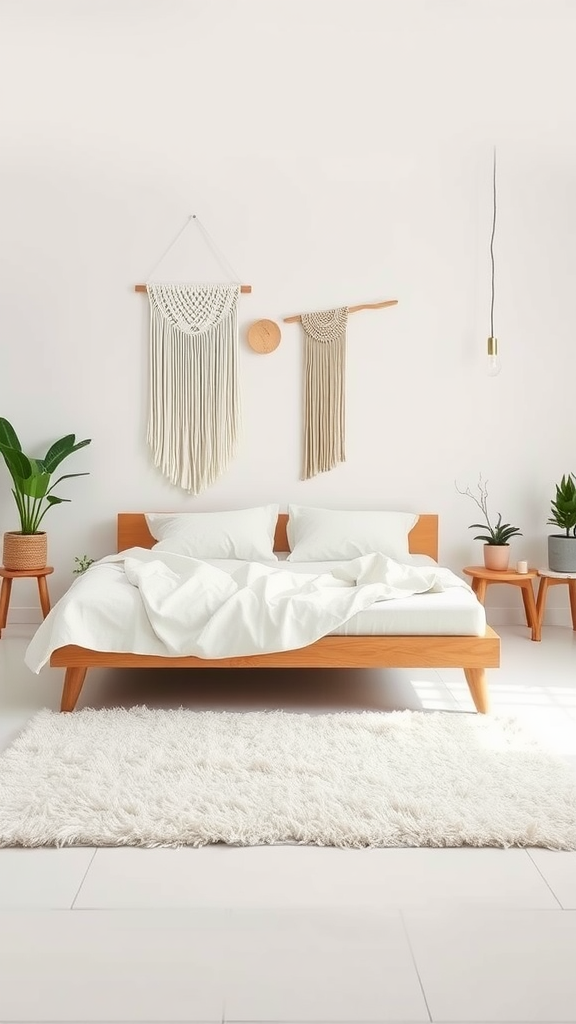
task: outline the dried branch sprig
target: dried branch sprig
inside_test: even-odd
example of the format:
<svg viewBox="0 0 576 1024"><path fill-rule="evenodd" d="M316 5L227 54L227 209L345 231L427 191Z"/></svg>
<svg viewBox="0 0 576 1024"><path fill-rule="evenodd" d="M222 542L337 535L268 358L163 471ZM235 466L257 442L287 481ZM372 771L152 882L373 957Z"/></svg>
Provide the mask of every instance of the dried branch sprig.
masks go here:
<svg viewBox="0 0 576 1024"><path fill-rule="evenodd" d="M458 487L455 481L456 490L461 494L470 497L477 504L485 518L489 529L493 529L490 519L487 507L488 490L487 487L488 481L483 479L480 473L477 487L481 498L477 498L472 492L469 486L464 490Z"/></svg>
<svg viewBox="0 0 576 1024"><path fill-rule="evenodd" d="M491 522L487 505L488 492L487 483L480 474L478 483L479 499L468 486L464 491L455 483L458 493L470 497L480 509L486 521L486 525L482 523L471 524L470 529L476 528L486 531L473 539L481 540L486 544L497 546L507 545L512 536L522 535L520 529L507 523L502 523L502 514L498 512L498 517L494 526Z"/></svg>

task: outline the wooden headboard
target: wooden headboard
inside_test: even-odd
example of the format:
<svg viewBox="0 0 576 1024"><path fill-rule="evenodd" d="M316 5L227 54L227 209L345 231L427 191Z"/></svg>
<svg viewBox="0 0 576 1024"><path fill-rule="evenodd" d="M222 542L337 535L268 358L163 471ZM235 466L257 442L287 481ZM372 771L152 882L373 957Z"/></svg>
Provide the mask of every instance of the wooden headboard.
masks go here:
<svg viewBox="0 0 576 1024"><path fill-rule="evenodd" d="M133 547L151 548L155 542L149 531L143 512L129 513L122 512L117 515L117 550L121 551ZM434 514L422 514L413 528L409 535L409 549L412 554L425 554L437 560L438 556L438 516ZM285 552L289 550L286 533L287 513L279 513L275 534L274 550L278 552Z"/></svg>

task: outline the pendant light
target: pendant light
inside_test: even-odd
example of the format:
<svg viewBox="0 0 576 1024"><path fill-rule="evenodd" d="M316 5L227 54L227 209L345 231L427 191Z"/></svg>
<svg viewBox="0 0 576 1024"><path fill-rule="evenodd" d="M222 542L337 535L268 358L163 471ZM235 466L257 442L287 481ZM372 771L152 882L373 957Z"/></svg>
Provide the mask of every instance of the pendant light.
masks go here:
<svg viewBox="0 0 576 1024"><path fill-rule="evenodd" d="M494 242L496 223L496 150L494 147L493 154L493 213L492 230L490 244L491 270L491 295L490 318L490 335L487 340L487 374L492 377L497 376L500 372L501 367L498 349L498 341L494 334L494 314L495 280Z"/></svg>

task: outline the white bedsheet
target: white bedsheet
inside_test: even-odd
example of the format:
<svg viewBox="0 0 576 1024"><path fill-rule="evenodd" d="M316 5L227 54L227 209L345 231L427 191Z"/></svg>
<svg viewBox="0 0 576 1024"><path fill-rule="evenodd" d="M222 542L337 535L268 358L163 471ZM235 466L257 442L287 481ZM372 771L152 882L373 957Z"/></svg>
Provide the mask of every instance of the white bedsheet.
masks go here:
<svg viewBox="0 0 576 1024"><path fill-rule="evenodd" d="M469 586L460 580L465 585L451 587L441 592L427 592L408 598L400 598L393 601L379 602L355 615L332 632L337 635L359 636L364 635L387 635L391 636L412 635L459 635L482 636L486 630L486 616L484 607L476 598ZM334 562L302 563L287 563L296 572L328 572L341 563ZM412 555L409 564L419 566L433 566L437 564L431 557L423 555Z"/></svg>
<svg viewBox="0 0 576 1024"><path fill-rule="evenodd" d="M26 664L37 673L57 647L72 644L100 651L176 656L193 655L206 658L225 658L305 647L321 636L338 631L394 633L386 627L360 629L360 617L368 611L383 623L390 607L433 598L459 593L471 607L481 607L465 582L449 571L435 565L401 565L376 553L320 570L312 563L267 566L261 563L205 561L136 548L99 561L75 582L50 613L32 639L25 656ZM443 633L453 632L446 623Z"/></svg>

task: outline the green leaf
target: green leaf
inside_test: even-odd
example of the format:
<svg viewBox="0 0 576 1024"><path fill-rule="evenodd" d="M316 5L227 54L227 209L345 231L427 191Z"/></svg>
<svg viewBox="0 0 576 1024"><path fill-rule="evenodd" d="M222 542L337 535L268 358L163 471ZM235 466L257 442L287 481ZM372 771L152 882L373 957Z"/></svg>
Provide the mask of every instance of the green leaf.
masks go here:
<svg viewBox="0 0 576 1024"><path fill-rule="evenodd" d="M53 495L47 495L46 500L49 505L53 505L58 504L65 502L70 502L71 499L65 499L57 497Z"/></svg>
<svg viewBox="0 0 576 1024"><path fill-rule="evenodd" d="M4 418L0 418L0 444L5 445L10 448L20 451L22 450L20 442L11 424Z"/></svg>
<svg viewBox="0 0 576 1024"><path fill-rule="evenodd" d="M91 443L91 439L86 439L75 444L75 434L70 434L61 438L52 445L46 454L43 461L46 469L51 474L62 461L74 452L86 446Z"/></svg>
<svg viewBox="0 0 576 1024"><path fill-rule="evenodd" d="M518 528L506 525L501 527L498 531L497 535L499 539L499 543L503 544L507 544L511 537L516 536L520 536L522 535Z"/></svg>
<svg viewBox="0 0 576 1024"><path fill-rule="evenodd" d="M12 447L0 442L0 449L10 473L15 480L18 477L29 477L32 472L30 460L23 454L19 448Z"/></svg>
<svg viewBox="0 0 576 1024"><path fill-rule="evenodd" d="M61 476L53 483L49 489L48 493L54 489L61 481L72 478L86 475L90 474L87 472L81 472L83 473L66 474Z"/></svg>
<svg viewBox="0 0 576 1024"><path fill-rule="evenodd" d="M50 475L46 473L36 471L35 460L31 460L31 466L32 472L28 477L15 479L15 484L22 494L37 500L44 498L47 491L50 480Z"/></svg>

